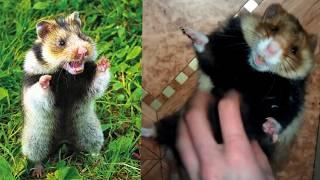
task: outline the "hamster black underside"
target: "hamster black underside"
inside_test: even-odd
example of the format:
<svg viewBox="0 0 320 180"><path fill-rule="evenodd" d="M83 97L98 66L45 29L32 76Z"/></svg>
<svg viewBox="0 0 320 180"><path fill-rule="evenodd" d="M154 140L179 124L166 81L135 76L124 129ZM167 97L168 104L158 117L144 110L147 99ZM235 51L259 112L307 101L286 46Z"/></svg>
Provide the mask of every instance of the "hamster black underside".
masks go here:
<svg viewBox="0 0 320 180"><path fill-rule="evenodd" d="M80 74L76 75L72 75L62 68L61 68L52 74L52 78L50 86L52 90L54 99L54 107L58 113L56 115L56 124L54 136L51 142L52 150L51 154L57 149L62 140L67 139L67 142L74 142L73 138L75 135L73 131L74 127L72 122L75 117L72 116L75 115L71 112L74 112L76 108L81 108L81 103L88 94L89 89L96 73L96 65L94 61L85 62L84 68L84 72ZM28 87L38 82L39 78L44 74L35 75L31 75L25 74L24 81L24 86Z"/></svg>
<svg viewBox="0 0 320 180"><path fill-rule="evenodd" d="M240 25L240 18L231 18L227 23L225 27L214 32L209 37L209 43L205 46L205 51L201 53L197 53L200 68L204 73L210 77L214 85L214 87L211 92L214 97L219 100L228 90L235 89L240 93L242 98L241 107L241 114L246 132L249 138L258 140L258 141L270 159L274 146L271 139L262 131L262 125L268 117L272 117L278 121L281 125L283 130L291 123L298 114L300 110L303 106L305 89L305 79L293 80L288 79L266 72L259 72L253 69L248 63L248 59L250 50L244 38ZM177 122L180 116L178 112L161 120L156 124L157 134L156 140L161 144L164 144L172 148L174 153L178 155L175 148ZM216 102L209 105L208 116L214 132L214 136L219 143L222 143L222 139Z"/></svg>

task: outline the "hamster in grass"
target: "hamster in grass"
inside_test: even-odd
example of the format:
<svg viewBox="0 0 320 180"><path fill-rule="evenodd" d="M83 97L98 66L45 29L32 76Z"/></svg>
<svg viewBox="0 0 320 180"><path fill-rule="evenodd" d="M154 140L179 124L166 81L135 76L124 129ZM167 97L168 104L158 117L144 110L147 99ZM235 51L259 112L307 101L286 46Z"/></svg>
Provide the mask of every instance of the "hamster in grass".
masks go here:
<svg viewBox="0 0 320 180"><path fill-rule="evenodd" d="M289 13L278 4L273 4L268 7L263 15L248 14L230 18L220 27L208 35L189 28L183 28L184 33L191 39L199 62L200 76L198 89L210 92L216 100L209 105L208 116L216 139L219 143L223 143L219 121L217 106L218 101L230 90L237 90L241 96L241 114L246 132L249 138L257 140L272 163L273 167L277 165L288 151L293 138L297 133L302 120L302 116L304 109L304 101L306 80L312 69L314 62L314 51L317 44L317 37L306 32L295 16ZM153 137L161 144L169 146L179 161L179 154L175 148L177 126L177 122L184 114L187 104L183 109L172 115L162 119L155 124L154 128L141 130L144 137Z"/></svg>
<svg viewBox="0 0 320 180"><path fill-rule="evenodd" d="M84 151L94 154L99 152L104 142L103 134L99 120L94 110L94 100L102 96L108 85L111 77L109 70L109 63L107 59L102 58L97 62L95 62L97 55L95 44L91 38L84 34L81 30L82 23L77 12L75 12L66 17L59 17L55 19L41 20L36 26L37 38L31 48L26 54L23 67L24 71L23 94L23 100L24 120L22 136L22 151L25 156L36 165L32 176L42 177L44 169L41 162L57 151L62 143L66 143L76 151Z"/></svg>

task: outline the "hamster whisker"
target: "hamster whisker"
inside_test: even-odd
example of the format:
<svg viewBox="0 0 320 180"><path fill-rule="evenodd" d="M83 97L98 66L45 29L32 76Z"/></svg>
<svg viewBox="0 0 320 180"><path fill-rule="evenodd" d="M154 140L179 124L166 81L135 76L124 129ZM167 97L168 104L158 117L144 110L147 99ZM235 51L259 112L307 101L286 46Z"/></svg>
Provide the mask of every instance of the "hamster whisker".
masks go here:
<svg viewBox="0 0 320 180"><path fill-rule="evenodd" d="M229 35L224 34L220 33L216 33L219 37L223 37L232 38L239 38L237 36Z"/></svg>
<svg viewBox="0 0 320 180"><path fill-rule="evenodd" d="M294 70L296 65L297 67L298 63L294 60L295 58L290 55L285 56L290 60L286 62L291 64L289 65L291 65Z"/></svg>
<svg viewBox="0 0 320 180"><path fill-rule="evenodd" d="M259 38L263 38L263 36L259 33L250 29L247 28L243 30L247 33L250 33L255 35L259 37Z"/></svg>
<svg viewBox="0 0 320 180"><path fill-rule="evenodd" d="M59 74L57 80L57 87L56 87L58 90L59 83L58 83L60 80L61 74L63 70L62 67L59 72ZM68 62L64 62L62 66L66 65L67 63Z"/></svg>
<svg viewBox="0 0 320 180"><path fill-rule="evenodd" d="M288 60L286 62L292 70L294 70L296 65L296 63L294 61Z"/></svg>
<svg viewBox="0 0 320 180"><path fill-rule="evenodd" d="M248 47L246 43L235 43L227 46L224 47L237 47L237 46L241 47L245 49L250 49L249 45ZM243 46L244 45L246 46Z"/></svg>

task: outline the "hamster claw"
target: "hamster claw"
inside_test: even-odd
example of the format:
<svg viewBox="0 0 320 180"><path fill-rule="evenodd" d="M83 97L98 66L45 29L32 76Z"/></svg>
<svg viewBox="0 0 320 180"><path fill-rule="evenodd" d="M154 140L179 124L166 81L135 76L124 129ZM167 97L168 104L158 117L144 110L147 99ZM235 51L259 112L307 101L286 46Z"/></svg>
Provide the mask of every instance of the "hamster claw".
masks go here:
<svg viewBox="0 0 320 180"><path fill-rule="evenodd" d="M31 176L40 179L38 178L43 178L44 176L44 167L41 163L37 163L32 170L32 172Z"/></svg>
<svg viewBox="0 0 320 180"><path fill-rule="evenodd" d="M208 39L206 35L200 32L199 32L187 27L180 27L181 31L182 29L183 34L184 34L190 38L194 43L194 44L203 45L207 44L208 43Z"/></svg>
<svg viewBox="0 0 320 180"><path fill-rule="evenodd" d="M193 41L195 41L196 40L195 31L190 28L186 27L180 27L180 29L184 35L185 35Z"/></svg>
<svg viewBox="0 0 320 180"><path fill-rule="evenodd" d="M180 28L185 35L192 40L193 44L194 47L197 52L202 53L205 49L206 44L209 42L209 38L204 34L201 32L199 32L187 27L180 27Z"/></svg>
<svg viewBox="0 0 320 180"><path fill-rule="evenodd" d="M266 118L267 121L263 123L262 127L264 132L272 139L272 143L274 143L278 142L278 137L280 132L282 128L280 123L273 118L271 117Z"/></svg>
<svg viewBox="0 0 320 180"><path fill-rule="evenodd" d="M108 59L104 57L103 57L98 61L97 66L98 71L105 72L107 68L108 69L110 66L110 64Z"/></svg>
<svg viewBox="0 0 320 180"><path fill-rule="evenodd" d="M39 80L40 85L43 89L47 89L48 88L50 84L50 79L51 81L52 77L51 75L44 75L40 77Z"/></svg>

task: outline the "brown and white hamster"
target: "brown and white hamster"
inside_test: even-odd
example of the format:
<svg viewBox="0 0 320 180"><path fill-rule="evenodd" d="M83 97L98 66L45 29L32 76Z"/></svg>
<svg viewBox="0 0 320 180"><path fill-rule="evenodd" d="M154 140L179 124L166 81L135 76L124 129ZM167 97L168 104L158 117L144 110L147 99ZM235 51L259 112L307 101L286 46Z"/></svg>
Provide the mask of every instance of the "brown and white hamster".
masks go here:
<svg viewBox="0 0 320 180"><path fill-rule="evenodd" d="M288 153L290 145L300 126L304 109L304 100L306 80L312 69L314 62L314 52L317 42L317 37L306 32L295 16L289 13L278 4L272 4L265 12L263 16L251 14L234 17L227 20L225 24L208 35L188 28L183 29L184 33L192 40L199 64L201 74L198 89L210 92L214 97L216 101L211 103L208 112L208 117L216 139L218 143L223 143L217 107L217 102L229 91L233 89L239 92L241 96L241 115L248 138L257 140L273 164L277 166L278 160ZM171 148L179 161L179 153L175 148L177 133L177 123L184 115L183 109L178 112L162 119L156 123L154 129L143 129L142 134L147 137L155 137L158 142Z"/></svg>
<svg viewBox="0 0 320 180"><path fill-rule="evenodd" d="M58 149L62 143L67 143L78 151L85 151L91 153L99 153L104 141L103 134L99 120L94 110L94 100L102 96L108 85L111 77L109 70L109 63L105 58L101 59L96 65L95 61L97 55L95 44L92 39L81 32L81 22L78 12L74 12L65 18L61 17L53 20L42 20L37 24L36 29L38 37L33 46L27 53L24 63L23 102L24 120L22 138L22 152L30 160L37 164L33 174L40 178L43 174L43 169L41 162Z"/></svg>

